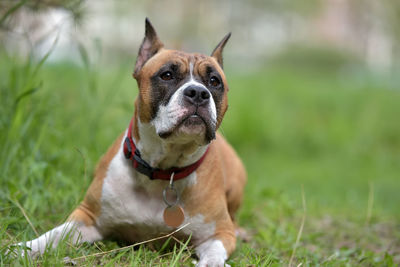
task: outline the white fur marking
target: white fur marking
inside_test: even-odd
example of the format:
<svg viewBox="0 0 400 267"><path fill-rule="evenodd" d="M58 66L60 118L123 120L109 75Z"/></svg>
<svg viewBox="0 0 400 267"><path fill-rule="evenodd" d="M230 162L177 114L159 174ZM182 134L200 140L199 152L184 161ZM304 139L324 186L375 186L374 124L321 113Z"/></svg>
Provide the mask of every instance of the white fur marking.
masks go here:
<svg viewBox="0 0 400 267"><path fill-rule="evenodd" d="M190 80L194 80L193 75L193 68L194 70L193 66L193 62L190 62L190 66L189 64L190 70Z"/></svg>
<svg viewBox="0 0 400 267"><path fill-rule="evenodd" d="M157 115L153 121L153 125L156 127L156 133L167 132L173 128L177 123L179 118L186 112L186 108L182 106L183 98L183 90L189 85L186 83L180 87L172 96L169 102L166 106L160 105Z"/></svg>
<svg viewBox="0 0 400 267"><path fill-rule="evenodd" d="M225 262L227 258L227 253L225 248L220 240L213 239L209 239L198 246L196 248L196 253L199 258L199 261L197 265L198 267L213 266L224 266Z"/></svg>
<svg viewBox="0 0 400 267"><path fill-rule="evenodd" d="M36 256L39 254L43 254L47 247L56 248L61 240L67 239L74 244L79 244L83 242L93 242L102 239L102 236L94 226L87 226L82 223L72 222L67 222L49 231L37 238L31 241L18 243L19 247L24 245L31 250L27 250L28 254L32 257ZM24 255L23 251L21 254Z"/></svg>

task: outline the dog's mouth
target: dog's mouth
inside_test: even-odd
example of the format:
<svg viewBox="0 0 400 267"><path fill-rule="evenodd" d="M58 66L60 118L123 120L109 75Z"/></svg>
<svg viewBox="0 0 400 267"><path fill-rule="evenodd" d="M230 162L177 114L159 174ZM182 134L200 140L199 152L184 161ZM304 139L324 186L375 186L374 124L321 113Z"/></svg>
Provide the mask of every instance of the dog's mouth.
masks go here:
<svg viewBox="0 0 400 267"><path fill-rule="evenodd" d="M178 127L182 125L186 126L190 126L205 125L206 123L204 119L196 113L188 116L187 116L179 123Z"/></svg>
<svg viewBox="0 0 400 267"><path fill-rule="evenodd" d="M174 134L178 135L182 134L190 136L203 137L208 143L215 138L215 123L213 123L209 117L209 114L205 114L200 108L194 111L181 117L173 128L168 131L159 133L160 138L167 138Z"/></svg>

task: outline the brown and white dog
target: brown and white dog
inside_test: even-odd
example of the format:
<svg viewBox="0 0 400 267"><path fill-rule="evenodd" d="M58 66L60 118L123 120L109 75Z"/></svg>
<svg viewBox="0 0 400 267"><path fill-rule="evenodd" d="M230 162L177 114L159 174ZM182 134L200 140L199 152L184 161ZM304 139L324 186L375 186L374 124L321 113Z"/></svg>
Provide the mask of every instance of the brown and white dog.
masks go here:
<svg viewBox="0 0 400 267"><path fill-rule="evenodd" d="M60 241L66 238L77 243L98 241L108 237L116 237L131 242L143 241L171 231L175 228L167 225L164 212L167 207L163 197L164 190L173 182L176 201L183 211L184 217L177 225L189 224L176 234L178 238L184 239L190 237L199 259L198 266L223 266L225 261L235 248L237 228L235 221L235 214L241 202L246 178L245 170L240 160L230 145L216 132L228 107L228 85L222 67L222 51L231 34L228 34L218 45L210 56L165 49L148 19L146 20L145 36L139 52L133 75L138 84L139 93L135 103L135 112L128 130L117 139L98 163L93 181L89 188L83 201L72 213L66 222L34 240L18 244L28 246L30 255L43 253L47 247L56 247Z"/></svg>

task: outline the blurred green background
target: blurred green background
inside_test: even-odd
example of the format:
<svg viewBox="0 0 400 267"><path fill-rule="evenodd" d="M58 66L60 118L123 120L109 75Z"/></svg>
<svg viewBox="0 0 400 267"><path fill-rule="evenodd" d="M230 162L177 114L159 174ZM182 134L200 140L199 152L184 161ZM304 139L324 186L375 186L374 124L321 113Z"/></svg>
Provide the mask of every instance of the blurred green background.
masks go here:
<svg viewBox="0 0 400 267"><path fill-rule="evenodd" d="M229 263L234 266L248 265L314 264L331 265L394 265L400 263L400 79L399 73L400 1L313 0L300 2L286 1L75 1L50 0L46 1L1 1L0 6L0 237L0 263L9 263L3 252L9 244L35 237L35 229L41 234L63 221L83 198L97 160L118 135L126 128L132 115L137 86L131 75L138 49L144 33L144 17L149 17L167 47L209 54L226 32L232 31L233 35L225 50L225 71L230 86L228 111L220 130L236 149L246 165L249 178L239 222L254 235L250 243L241 243ZM46 258L54 262L63 258L54 253ZM307 216L303 231L299 230L302 217ZM306 214L302 202L302 187L306 204ZM170 259L166 257L160 261L168 265ZM300 242L295 241L300 232Z"/></svg>

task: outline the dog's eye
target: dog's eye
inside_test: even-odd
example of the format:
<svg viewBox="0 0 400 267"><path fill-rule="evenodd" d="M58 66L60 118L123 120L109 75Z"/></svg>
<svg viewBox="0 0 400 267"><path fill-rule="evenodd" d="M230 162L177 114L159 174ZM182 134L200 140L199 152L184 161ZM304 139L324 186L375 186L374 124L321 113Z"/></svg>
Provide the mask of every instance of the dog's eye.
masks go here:
<svg viewBox="0 0 400 267"><path fill-rule="evenodd" d="M220 85L220 80L215 76L213 76L211 77L209 82L211 86L216 87Z"/></svg>
<svg viewBox="0 0 400 267"><path fill-rule="evenodd" d="M169 71L165 71L167 72L164 72L160 75L161 79L167 81L173 79L173 76L171 72Z"/></svg>

